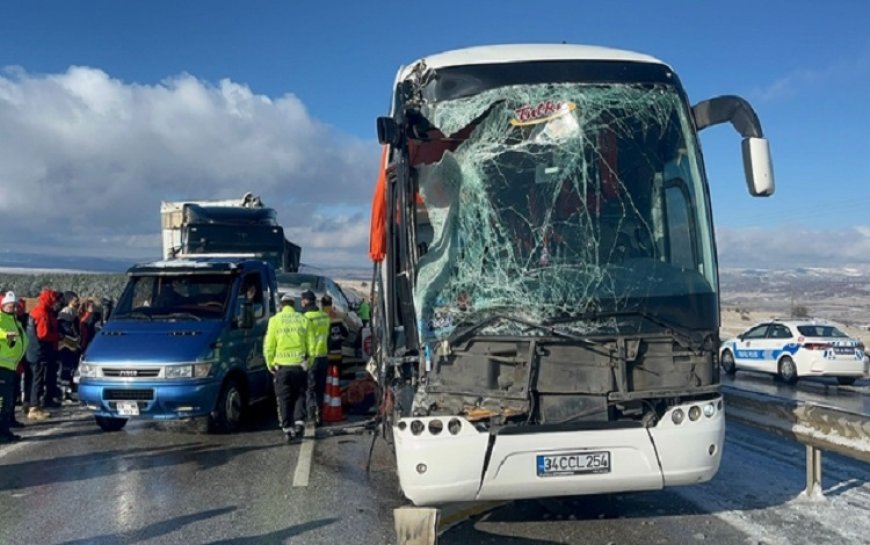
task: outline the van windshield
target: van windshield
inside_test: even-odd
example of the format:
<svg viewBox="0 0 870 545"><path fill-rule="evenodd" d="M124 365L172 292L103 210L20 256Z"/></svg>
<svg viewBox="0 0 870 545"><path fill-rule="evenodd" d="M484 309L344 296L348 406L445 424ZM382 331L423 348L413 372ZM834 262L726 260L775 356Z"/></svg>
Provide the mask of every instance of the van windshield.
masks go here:
<svg viewBox="0 0 870 545"><path fill-rule="evenodd" d="M137 275L130 278L119 301L114 317L119 319L186 320L222 319L226 313L234 277L226 274L191 274L189 275Z"/></svg>

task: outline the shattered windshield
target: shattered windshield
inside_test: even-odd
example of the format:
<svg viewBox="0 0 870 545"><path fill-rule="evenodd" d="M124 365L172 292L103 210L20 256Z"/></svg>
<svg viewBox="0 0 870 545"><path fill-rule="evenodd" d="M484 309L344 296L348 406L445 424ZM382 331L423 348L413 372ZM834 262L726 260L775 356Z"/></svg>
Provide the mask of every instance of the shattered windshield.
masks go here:
<svg viewBox="0 0 870 545"><path fill-rule="evenodd" d="M692 127L681 95L671 85L643 83L544 83L502 86L465 97L425 104L420 113L430 126L429 137L412 144L408 154L417 188L416 223L417 262L414 298L421 339L444 338L461 325L487 321L477 335L543 334L515 320L491 320L497 314L539 323L557 323L564 329L585 334L608 326L588 317L597 312L658 316L686 328L716 329L717 276L707 197ZM609 327L622 327L611 319Z"/></svg>

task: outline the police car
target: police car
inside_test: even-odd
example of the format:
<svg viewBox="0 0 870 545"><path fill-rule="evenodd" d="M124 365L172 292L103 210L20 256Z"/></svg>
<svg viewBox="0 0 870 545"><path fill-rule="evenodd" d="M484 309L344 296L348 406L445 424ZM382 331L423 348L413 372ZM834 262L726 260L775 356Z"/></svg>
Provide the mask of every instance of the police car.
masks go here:
<svg viewBox="0 0 870 545"><path fill-rule="evenodd" d="M739 369L766 372L778 376L786 383L793 384L799 377L816 376L835 376L840 384L849 385L866 375L865 348L861 341L850 337L831 323L821 321L793 320L772 320L753 326L736 337L723 342L719 353L722 369L731 376Z"/></svg>

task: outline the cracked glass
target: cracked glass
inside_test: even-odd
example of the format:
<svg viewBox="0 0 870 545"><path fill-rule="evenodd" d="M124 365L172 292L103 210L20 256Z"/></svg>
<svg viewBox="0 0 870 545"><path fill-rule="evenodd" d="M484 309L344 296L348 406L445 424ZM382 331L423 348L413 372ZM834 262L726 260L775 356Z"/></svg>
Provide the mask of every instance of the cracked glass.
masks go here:
<svg viewBox="0 0 870 545"><path fill-rule="evenodd" d="M413 143L410 158L417 190L416 221L417 258L414 298L419 334L424 343L448 338L459 327L483 323L476 335L542 335L546 330L533 324L558 324L559 330L583 335L606 330L653 327L643 320L593 319L595 313L655 315L689 329L718 327L716 267L707 196L694 131L681 95L667 84L630 84L549 83L503 86L458 99L424 103L420 113L440 136Z"/></svg>

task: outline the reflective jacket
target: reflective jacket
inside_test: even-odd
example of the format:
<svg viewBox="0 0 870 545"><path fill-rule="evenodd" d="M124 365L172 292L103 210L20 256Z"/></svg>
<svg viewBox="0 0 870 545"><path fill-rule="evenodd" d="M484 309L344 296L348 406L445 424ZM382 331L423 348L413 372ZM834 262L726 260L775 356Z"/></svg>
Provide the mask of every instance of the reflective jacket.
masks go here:
<svg viewBox="0 0 870 545"><path fill-rule="evenodd" d="M362 321L367 321L370 319L370 306L367 300L363 299L360 303L358 309L358 315Z"/></svg>
<svg viewBox="0 0 870 545"><path fill-rule="evenodd" d="M27 336L20 322L14 314L8 314L4 312L0 312L0 368L15 371L19 363L24 356L27 348L28 340ZM16 333L16 337L14 341L11 345L7 340L7 334L11 332Z"/></svg>
<svg viewBox="0 0 870 545"><path fill-rule="evenodd" d="M271 369L281 366L301 365L305 368L305 360L308 355L309 321L303 315L296 312L291 305L287 305L277 314L269 319L266 335L264 341L263 352L267 365Z"/></svg>
<svg viewBox="0 0 870 545"><path fill-rule="evenodd" d="M314 357L326 357L328 353L328 346L327 342L330 326L330 317L322 311L315 308L305 312L304 315L310 322L309 331L309 353Z"/></svg>

